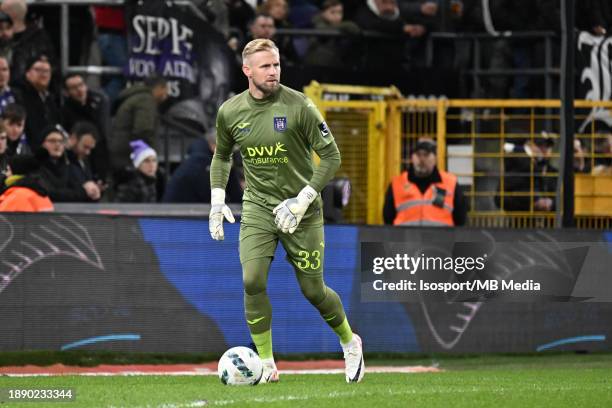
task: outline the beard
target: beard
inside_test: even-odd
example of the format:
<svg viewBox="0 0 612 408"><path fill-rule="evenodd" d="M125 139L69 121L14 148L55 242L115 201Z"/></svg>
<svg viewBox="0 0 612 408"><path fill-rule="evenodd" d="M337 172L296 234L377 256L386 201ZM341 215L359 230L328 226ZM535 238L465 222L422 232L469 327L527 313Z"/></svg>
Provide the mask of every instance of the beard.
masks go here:
<svg viewBox="0 0 612 408"><path fill-rule="evenodd" d="M428 177L434 171L430 171L428 167L427 166L423 166L415 165L413 167L415 175L418 177L422 178L423 177Z"/></svg>
<svg viewBox="0 0 612 408"><path fill-rule="evenodd" d="M274 85L269 84L268 82L264 81L260 83L253 81L254 84L256 88L260 90L264 95L268 96L276 92L280 87L280 81L275 82Z"/></svg>

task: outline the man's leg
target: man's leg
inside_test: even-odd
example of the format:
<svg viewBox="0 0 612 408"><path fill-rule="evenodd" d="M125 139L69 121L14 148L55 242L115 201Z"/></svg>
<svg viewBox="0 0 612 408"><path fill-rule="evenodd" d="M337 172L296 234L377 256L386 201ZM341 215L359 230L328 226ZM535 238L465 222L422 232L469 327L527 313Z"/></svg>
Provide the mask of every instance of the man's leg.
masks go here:
<svg viewBox="0 0 612 408"><path fill-rule="evenodd" d="M271 328L272 308L266 290L268 273L272 259L268 257L254 259L246 262L243 266L244 302L245 316L251 336L256 346L260 358L265 359L273 359L272 347Z"/></svg>
<svg viewBox="0 0 612 408"><path fill-rule="evenodd" d="M251 211L244 212L240 232L240 242L239 246L241 263L243 271L244 305L246 321L252 338L264 366L264 372L260 383L273 382L278 382L278 372L275 365L273 355L271 327L272 309L266 290L269 270L278 241L272 216L269 223L265 223L266 217L253 217L254 210L248 209ZM252 222L252 224L245 223L245 219Z"/></svg>
<svg viewBox="0 0 612 408"><path fill-rule="evenodd" d="M345 355L346 367L346 379L350 382L357 382L362 379L365 367L363 363L361 339L353 334L349 324L340 298L334 290L325 285L323 277L324 249L323 225L299 226L294 234L281 234L280 239L287 253L288 260L293 266L302 292L311 304L318 310L322 317L338 336Z"/></svg>

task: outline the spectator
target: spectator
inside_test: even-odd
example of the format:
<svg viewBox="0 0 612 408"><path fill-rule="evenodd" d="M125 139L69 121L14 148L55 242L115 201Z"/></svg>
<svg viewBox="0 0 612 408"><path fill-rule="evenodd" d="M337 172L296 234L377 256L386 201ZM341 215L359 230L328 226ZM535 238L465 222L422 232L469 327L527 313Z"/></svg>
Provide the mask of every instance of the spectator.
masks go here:
<svg viewBox="0 0 612 408"><path fill-rule="evenodd" d="M338 39L333 38L318 37L311 40L310 48L305 59L306 64L338 68L346 67L347 60L351 60L354 56L350 54L354 49L352 40L345 38ZM359 33L359 27L354 23L350 21L343 21L343 6L341 0L326 0L323 4L321 12L313 18L313 26L317 29L334 29L338 30L344 34L355 35Z"/></svg>
<svg viewBox="0 0 612 408"><path fill-rule="evenodd" d="M431 24L431 23L440 13L439 7L437 1L425 0L398 0L398 5L401 16L405 19L418 20L424 24L427 22Z"/></svg>
<svg viewBox="0 0 612 408"><path fill-rule="evenodd" d="M113 171L121 171L130 165L130 141L137 140L142 140L155 150L159 148L157 132L159 124L158 106L168 98L167 82L163 77L153 76L146 79L144 83L135 85L123 91L119 97L120 105L114 120L112 130L112 136L109 142L110 163Z"/></svg>
<svg viewBox="0 0 612 408"><path fill-rule="evenodd" d="M408 22L423 25L427 32L452 32L457 31L462 21L466 2L481 2L481 0L447 0L443 1L433 0L398 0L401 17ZM435 45L432 49L427 49L425 41L412 41L408 45L412 63L419 65L432 64L436 66L443 66L452 69L458 69L455 65L458 61L457 56L463 57L462 52L468 51L471 43L460 43L460 38L453 41L434 41ZM428 51L436 51L432 54L428 54Z"/></svg>
<svg viewBox="0 0 612 408"><path fill-rule="evenodd" d="M436 165L437 158L436 151L436 144L427 138L418 141L411 155L411 163L408 170L403 172L392 180L386 194L383 215L385 224L417 226L461 226L465 224L467 216L467 209L464 197L455 175L438 169Z"/></svg>
<svg viewBox="0 0 612 408"><path fill-rule="evenodd" d="M47 127L61 122L61 115L57 96L51 93L49 87L51 76L51 66L48 59L44 54L28 61L25 81L19 91L25 109L27 113L25 125L25 132L28 137L28 141L33 151L41 145L43 135L42 131Z"/></svg>
<svg viewBox="0 0 612 408"><path fill-rule="evenodd" d="M286 0L265 0L260 7L260 11L271 16L274 19L276 28L291 28L291 24L289 23L287 19L289 11L289 5Z"/></svg>
<svg viewBox="0 0 612 408"><path fill-rule="evenodd" d="M129 143L132 149L131 157L133 164L134 170L129 173L127 179L123 182L117 185L116 201L130 203L153 203L157 202L157 172L158 168L157 155L155 150L142 140L136 140Z"/></svg>
<svg viewBox="0 0 612 408"><path fill-rule="evenodd" d="M9 158L7 150L7 144L8 138L5 130L0 123L0 191L4 185L4 182L7 176L8 172L8 158Z"/></svg>
<svg viewBox="0 0 612 408"><path fill-rule="evenodd" d="M254 18L249 25L249 32L244 44L249 42L254 39L264 38L265 39L272 39L276 32L276 28L274 20L270 15L263 13L258 13Z"/></svg>
<svg viewBox="0 0 612 408"><path fill-rule="evenodd" d="M63 124L65 129L73 129L76 123L84 121L89 122L95 126L96 142L96 146L91 155L91 159L92 171L95 178L101 180L105 180L108 170L108 149L107 140L108 130L110 126L110 110L108 98L101 92L90 90L86 84L82 76L78 74L68 74L64 79L63 85L66 97L62 112Z"/></svg>
<svg viewBox="0 0 612 408"><path fill-rule="evenodd" d="M11 17L4 12L0 11L0 55L5 56L10 65L12 53L12 42L14 34L13 29L13 23Z"/></svg>
<svg viewBox="0 0 612 408"><path fill-rule="evenodd" d="M574 140L574 159L573 163L574 171L578 173L586 173L590 172L588 164L586 160L586 153L581 140L577 136Z"/></svg>
<svg viewBox="0 0 612 408"><path fill-rule="evenodd" d="M236 53L236 57L238 62L238 66L242 66L242 59L241 52L245 45L252 40L261 38L270 39L274 37L276 30L273 18L267 14L263 13L257 13L247 24L247 31L241 43L230 40L228 44L232 50Z"/></svg>
<svg viewBox="0 0 612 408"><path fill-rule="evenodd" d="M89 158L97 144L97 132L96 128L92 123L82 121L75 124L71 130L68 140L67 156L70 163L71 180L75 180L75 184L81 185L89 181L96 181L93 174ZM100 187L101 192L104 190Z"/></svg>
<svg viewBox="0 0 612 408"><path fill-rule="evenodd" d="M169 182L163 197L163 202L180 203L210 203L210 165L216 145L216 131L213 129L207 132L206 139L199 139L193 142L188 151L188 158L182 162L174 172ZM242 202L242 191L238 175L235 167L233 166L230 172L227 188L227 202L238 203Z"/></svg>
<svg viewBox="0 0 612 408"><path fill-rule="evenodd" d="M31 153L27 138L24 132L26 113L22 106L18 104L8 104L0 116L3 128L5 129L8 137L8 145L7 147L9 156L28 154Z"/></svg>
<svg viewBox="0 0 612 408"><path fill-rule="evenodd" d="M612 176L612 134L598 134L599 138L596 140L595 149L595 154L597 155L595 159L595 165L592 171L592 175L605 175Z"/></svg>
<svg viewBox="0 0 612 408"><path fill-rule="evenodd" d="M396 0L370 0L357 11L354 20L361 29L368 30L397 37L403 35L407 38L419 38L426 34L426 28L420 24L407 24L400 16L400 12ZM377 39L373 42L368 44L369 49L366 64L369 69L377 71L383 71L387 69L391 66L397 66L403 63L406 58L404 50L406 41L399 38L395 39Z"/></svg>
<svg viewBox="0 0 612 408"><path fill-rule="evenodd" d="M15 103L15 96L9 85L10 75L10 70L8 61L6 57L0 55L0 116L8 104Z"/></svg>
<svg viewBox="0 0 612 408"><path fill-rule="evenodd" d="M34 24L27 26L25 20L28 8L25 0L3 0L1 5L0 10L11 17L13 24L12 56L10 61L11 69L11 83L19 81L30 67L32 59L41 55L46 55L51 66L55 68L56 64L55 50L49 37L45 30Z"/></svg>
<svg viewBox="0 0 612 408"><path fill-rule="evenodd" d="M236 50L239 54L239 65L242 66L241 52L245 45L253 39L275 39L277 26L274 18L269 14L265 12L259 12L254 18L248 26L249 31L242 45ZM283 43L283 48L278 47L282 61L293 62L296 60L297 56L290 37L285 37L280 43Z"/></svg>
<svg viewBox="0 0 612 408"><path fill-rule="evenodd" d="M288 21L289 7L287 0L266 0L259 8L260 12L273 18L275 29L286 29L293 28L292 24ZM280 55L284 65L294 64L299 61L299 57L294 46L293 37L289 36L279 37L277 36L273 39L279 49Z"/></svg>
<svg viewBox="0 0 612 408"><path fill-rule="evenodd" d="M126 35L126 26L123 6L94 6L95 18L95 22L98 32L98 43L104 65L123 68L127 63L128 59L128 55ZM116 75L106 78L103 84L103 88L111 103L114 103L121 91L125 86L125 78L121 75Z"/></svg>
<svg viewBox="0 0 612 408"><path fill-rule="evenodd" d="M43 141L42 146L49 154L47 159L42 162L41 175L49 191L49 196L53 202L78 202L97 201L100 197L100 190L98 185L92 181L81 183L77 180L73 179L70 170L70 165L66 156L65 151L67 135L60 125L46 127L43 132Z"/></svg>
<svg viewBox="0 0 612 408"><path fill-rule="evenodd" d="M9 165L9 177L4 181L4 186L0 186L0 212L32 212L53 211L54 209L47 190L39 173L41 160L46 160L47 152L42 148L37 156L29 155L15 156L10 158Z"/></svg>
<svg viewBox="0 0 612 408"><path fill-rule="evenodd" d="M558 172L550 163L550 158L554 141L544 133L533 141L525 140L522 144L506 143L504 147L505 153L513 156L504 159L504 181L503 188L504 192L518 193L522 195L504 196L502 209L501 204L501 198L498 194L495 198L495 203L498 208L507 211L551 211L555 209L554 197L545 193L556 193L556 178L547 174ZM498 191L502 188L501 182Z"/></svg>

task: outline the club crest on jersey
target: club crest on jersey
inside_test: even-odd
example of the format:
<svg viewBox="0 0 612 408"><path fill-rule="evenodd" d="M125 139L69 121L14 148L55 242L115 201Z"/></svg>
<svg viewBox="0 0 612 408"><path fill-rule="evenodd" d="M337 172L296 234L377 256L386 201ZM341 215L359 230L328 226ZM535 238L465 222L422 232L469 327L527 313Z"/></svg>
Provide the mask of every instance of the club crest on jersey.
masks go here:
<svg viewBox="0 0 612 408"><path fill-rule="evenodd" d="M287 118L288 117L285 116L281 117L274 117L274 130L278 132L283 132L287 130Z"/></svg>

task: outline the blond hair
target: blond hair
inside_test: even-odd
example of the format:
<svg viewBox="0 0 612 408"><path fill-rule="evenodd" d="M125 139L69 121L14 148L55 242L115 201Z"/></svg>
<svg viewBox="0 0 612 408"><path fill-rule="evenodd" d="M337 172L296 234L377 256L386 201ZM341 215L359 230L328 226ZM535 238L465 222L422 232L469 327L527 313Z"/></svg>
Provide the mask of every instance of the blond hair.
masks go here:
<svg viewBox="0 0 612 408"><path fill-rule="evenodd" d="M258 52L265 51L271 51L275 52L279 55L279 51L276 45L272 40L266 39L255 39L246 44L242 52L242 59L244 63L249 56Z"/></svg>

